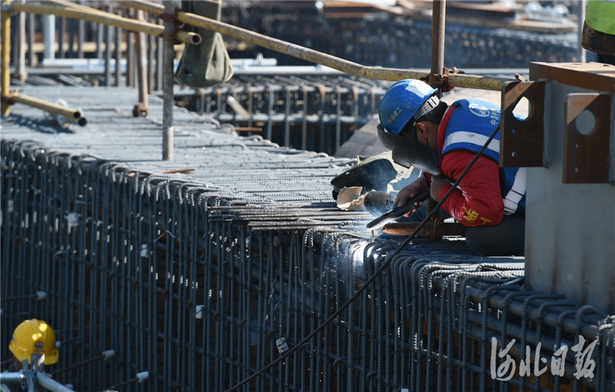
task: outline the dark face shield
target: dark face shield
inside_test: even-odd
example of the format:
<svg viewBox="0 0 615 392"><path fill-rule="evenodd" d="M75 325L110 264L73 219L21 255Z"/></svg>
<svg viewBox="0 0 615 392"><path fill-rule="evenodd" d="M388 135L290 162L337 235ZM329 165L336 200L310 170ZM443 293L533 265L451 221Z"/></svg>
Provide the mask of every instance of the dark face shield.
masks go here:
<svg viewBox="0 0 615 392"><path fill-rule="evenodd" d="M415 140L387 132L380 123L377 127L378 132L378 136L380 140L386 148L392 151L392 158L394 162L405 167L413 166L434 175L439 175L438 163L438 159L435 153L427 146Z"/></svg>

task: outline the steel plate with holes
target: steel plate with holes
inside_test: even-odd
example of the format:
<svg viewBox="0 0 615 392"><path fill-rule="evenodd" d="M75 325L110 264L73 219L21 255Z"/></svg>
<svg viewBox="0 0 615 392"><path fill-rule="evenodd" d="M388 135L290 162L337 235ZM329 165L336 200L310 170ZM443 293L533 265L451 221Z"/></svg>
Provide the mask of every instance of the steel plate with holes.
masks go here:
<svg viewBox="0 0 615 392"><path fill-rule="evenodd" d="M611 120L610 105L610 96L605 94L590 93L588 94L569 94L566 99L565 112L566 121L564 137L564 156L563 183L609 183L610 155L610 124Z"/></svg>
<svg viewBox="0 0 615 392"><path fill-rule="evenodd" d="M502 115L500 137L501 142L500 165L504 167L538 167L543 166L544 128L544 112L545 82L513 82L503 85L502 104ZM519 120L512 114L515 108L522 98L527 98L530 104L529 112L526 120Z"/></svg>

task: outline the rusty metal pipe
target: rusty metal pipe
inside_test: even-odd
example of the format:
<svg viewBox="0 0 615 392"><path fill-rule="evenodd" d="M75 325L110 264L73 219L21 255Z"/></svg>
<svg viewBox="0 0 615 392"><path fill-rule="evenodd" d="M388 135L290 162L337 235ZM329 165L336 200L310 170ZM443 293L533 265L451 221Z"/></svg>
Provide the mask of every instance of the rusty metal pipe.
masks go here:
<svg viewBox="0 0 615 392"><path fill-rule="evenodd" d="M164 30L163 26L122 17L109 13L83 6L76 7L75 5L68 6L56 3L46 4L13 3L11 7L14 12L28 12L40 14L50 14L77 19L81 19L121 28L126 30L145 33L150 35L162 37ZM178 31L176 37L178 41L188 44L200 44L201 40L200 35L192 32Z"/></svg>
<svg viewBox="0 0 615 392"><path fill-rule="evenodd" d="M163 98L162 151L162 159L165 161L172 161L174 157L174 136L173 119L174 97L174 81L173 62L175 54L173 47L173 42L168 38L163 39L163 48L162 52L163 60ZM174 20L165 20L164 27L167 36L171 36L176 29L178 23ZM175 10L176 6L180 6L174 1L165 1L165 11L171 15Z"/></svg>
<svg viewBox="0 0 615 392"><path fill-rule="evenodd" d="M139 98L139 102L133 111L134 117L146 117L149 113L148 90L147 67L146 61L147 57L146 44L146 38L144 33L137 33L136 40L137 81ZM136 10L135 19L139 20L143 20L143 11L139 10Z"/></svg>
<svg viewBox="0 0 615 392"><path fill-rule="evenodd" d="M181 22L194 26L217 32L250 43L314 63L321 64L351 75L368 79L397 81L405 78L419 79L427 81L429 77L429 73L401 69L366 66L352 62L327 54L257 33L212 19L186 12L177 12L177 19ZM461 74L448 75L448 86L501 91L502 85L515 79L491 78L480 76ZM159 5L139 0L130 1L124 0L119 0L118 3L124 6L142 10L155 15L160 15L164 13L164 7Z"/></svg>
<svg viewBox="0 0 615 392"><path fill-rule="evenodd" d="M431 73L437 75L443 73L444 63L445 41L445 26L446 4L446 0L433 0L432 25L431 59ZM441 98L442 93L442 89L438 89L438 94Z"/></svg>

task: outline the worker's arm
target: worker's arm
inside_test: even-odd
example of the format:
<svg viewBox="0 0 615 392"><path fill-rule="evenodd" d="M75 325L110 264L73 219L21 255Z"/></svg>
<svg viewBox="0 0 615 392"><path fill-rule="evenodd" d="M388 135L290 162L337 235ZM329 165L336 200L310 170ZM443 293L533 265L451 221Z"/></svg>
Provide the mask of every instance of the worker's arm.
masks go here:
<svg viewBox="0 0 615 392"><path fill-rule="evenodd" d="M441 207L465 227L500 224L503 218L503 203L500 185L500 169L497 163L487 157L480 157L459 184L459 189L454 190ZM442 172L447 177L456 181L476 154L464 151L450 153L445 155L442 164ZM437 192L437 200L442 199L452 186L450 183L445 183L438 179L432 181L432 195ZM440 189L433 189L439 187Z"/></svg>

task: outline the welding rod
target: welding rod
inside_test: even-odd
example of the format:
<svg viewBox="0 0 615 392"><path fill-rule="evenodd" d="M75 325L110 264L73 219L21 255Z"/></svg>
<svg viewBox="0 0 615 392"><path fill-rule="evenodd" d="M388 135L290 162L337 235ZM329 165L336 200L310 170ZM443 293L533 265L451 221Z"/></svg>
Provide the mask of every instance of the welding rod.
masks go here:
<svg viewBox="0 0 615 392"><path fill-rule="evenodd" d="M368 79L396 81L409 78L414 79L429 80L429 73L412 71L405 69L386 68L373 66L365 66L308 48L270 37L199 15L185 12L177 12L178 21L197 27L217 32L247 42L301 59L330 67L351 75ZM447 81L450 87L462 87L501 91L503 85L508 82L515 81L513 79L489 78L481 76L458 74L449 74ZM159 16L164 13L164 6L140 0L117 0L118 3L126 7L138 9Z"/></svg>

